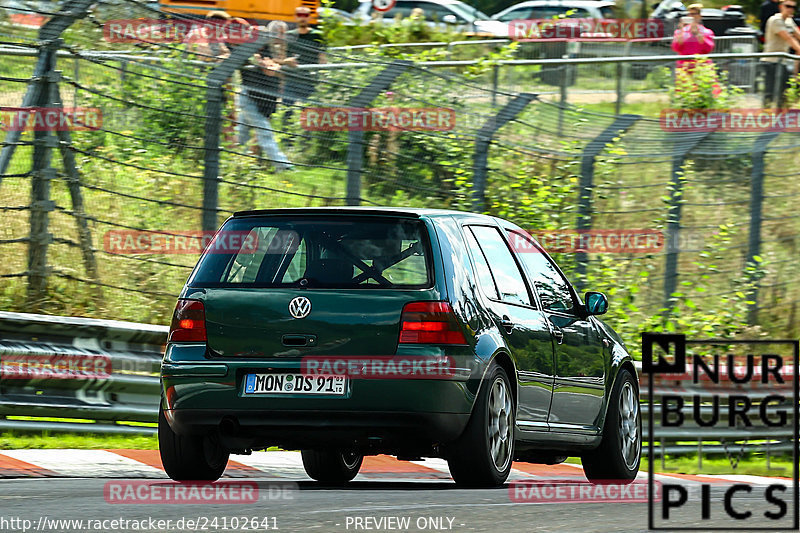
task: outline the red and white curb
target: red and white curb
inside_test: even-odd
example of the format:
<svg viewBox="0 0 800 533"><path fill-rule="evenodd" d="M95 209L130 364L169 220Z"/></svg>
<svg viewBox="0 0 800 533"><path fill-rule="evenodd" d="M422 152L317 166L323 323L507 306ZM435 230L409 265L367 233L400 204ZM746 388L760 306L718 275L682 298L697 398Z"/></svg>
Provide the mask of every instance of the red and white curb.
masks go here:
<svg viewBox="0 0 800 533"><path fill-rule="evenodd" d="M0 451L0 478L51 477L90 478L162 479L167 477L163 470L158 450L119 450L23 449ZM254 478L299 481L308 481L299 452L274 451L270 452L255 452L250 455L232 455L223 478ZM400 461L390 456L367 456L355 481L451 481L447 463L444 459L428 459L420 461ZM546 465L515 463L508 481L576 481L585 479L580 466L572 464ZM745 483L755 485L784 484L791 487L791 479L783 477L768 477L745 475L713 475L657 474L656 479L663 482L678 482L685 485ZM639 479L647 480L646 472L640 472Z"/></svg>

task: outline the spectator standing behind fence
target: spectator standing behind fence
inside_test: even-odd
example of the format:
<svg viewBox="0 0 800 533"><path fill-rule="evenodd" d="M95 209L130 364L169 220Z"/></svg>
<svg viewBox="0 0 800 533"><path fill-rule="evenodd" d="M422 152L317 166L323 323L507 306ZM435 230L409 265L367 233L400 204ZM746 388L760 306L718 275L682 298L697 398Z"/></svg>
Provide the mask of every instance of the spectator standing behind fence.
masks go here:
<svg viewBox="0 0 800 533"><path fill-rule="evenodd" d="M287 32L288 56L296 58L296 63L300 65L319 64L324 64L326 60L324 51L325 47L321 32L311 26L310 21L310 8L303 6L298 6L295 11L297 28ZM287 107L284 117L284 124L288 124L294 111L293 106L298 101L305 102L312 95L316 88L317 82L317 72L305 69L286 69L283 98L283 102Z"/></svg>
<svg viewBox="0 0 800 533"><path fill-rule="evenodd" d="M230 57L230 50L227 45L216 37L209 39L201 26L189 32L184 41L187 45L187 50L197 55L204 61L222 61ZM234 88L241 84L237 75L227 80L223 86L223 95L222 106L225 111L225 121L222 128L222 136L228 142L234 142L234 124L237 120L236 111L239 107L238 97L234 96L234 106L228 105L230 93L236 94ZM233 23L241 25L250 25L243 19L239 18L233 19L227 12L215 10L208 13L205 17L209 24L224 26Z"/></svg>
<svg viewBox="0 0 800 533"><path fill-rule="evenodd" d="M283 65L289 63L284 55L279 51L285 41L286 24L281 21L273 21L265 28L270 38L270 43L254 56L252 62L253 66L241 70L242 82L242 92L239 100L243 118L238 125L238 140L241 145L246 146L249 140L251 126L256 130L256 139L262 155L271 161L278 172L293 168L287 157L281 150L275 138L270 119L275 110L278 97L281 93L281 72Z"/></svg>
<svg viewBox="0 0 800 533"><path fill-rule="evenodd" d="M188 50L199 55L204 61L212 61L226 59L231 54L226 44L215 39L210 40L205 36L202 28L195 28L187 34L185 41L188 45ZM211 11L206 16L206 20L213 24L218 24L222 25L231 21L232 17L226 11Z"/></svg>
<svg viewBox="0 0 800 533"><path fill-rule="evenodd" d="M796 9L796 0L786 0L780 3L780 12L771 17L766 23L764 52L788 52L790 48L800 55L800 34L797 26L793 19ZM794 60L777 57L763 58L765 73L765 84L764 107L771 107L774 102L775 89L778 89L778 107L782 107L784 103L784 94L790 74L796 72L796 64Z"/></svg>
<svg viewBox="0 0 800 533"><path fill-rule="evenodd" d="M702 25L702 4L696 3L688 6L688 17L682 17L680 21L680 26L675 32L671 48L680 55L701 55L710 53L714 47L714 35L712 31ZM678 67L690 67L694 64L694 60L682 60L677 63Z"/></svg>

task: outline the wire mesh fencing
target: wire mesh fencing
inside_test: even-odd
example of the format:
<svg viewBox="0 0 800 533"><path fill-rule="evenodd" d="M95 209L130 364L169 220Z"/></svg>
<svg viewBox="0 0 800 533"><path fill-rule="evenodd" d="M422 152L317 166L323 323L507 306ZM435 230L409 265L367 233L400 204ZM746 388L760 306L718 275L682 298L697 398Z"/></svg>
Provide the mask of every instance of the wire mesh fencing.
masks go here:
<svg viewBox="0 0 800 533"><path fill-rule="evenodd" d="M794 132L669 131L659 119L622 113L618 100L668 106L675 58L640 56L598 62L587 44L582 50L587 57L561 61L479 59L417 62L380 49L327 49L281 25L181 17L133 0L97 3L72 0L33 10L47 21L38 29L0 20L0 96L5 130L0 159L0 216L2 220L0 282L4 308L167 322L176 297L211 234L232 212L257 208L350 205L424 206L483 211L505 217L540 235L582 288L607 290L631 320L697 307L712 314L736 307L750 313L750 322L766 329L797 332L796 215L798 140ZM746 102L757 102L758 55L715 58L729 72L728 83L744 87ZM611 238L630 239L644 234L642 246L607 248ZM585 233L605 242L600 247L579 237ZM36 123L54 115L62 127ZM494 50L493 42L474 49Z"/></svg>

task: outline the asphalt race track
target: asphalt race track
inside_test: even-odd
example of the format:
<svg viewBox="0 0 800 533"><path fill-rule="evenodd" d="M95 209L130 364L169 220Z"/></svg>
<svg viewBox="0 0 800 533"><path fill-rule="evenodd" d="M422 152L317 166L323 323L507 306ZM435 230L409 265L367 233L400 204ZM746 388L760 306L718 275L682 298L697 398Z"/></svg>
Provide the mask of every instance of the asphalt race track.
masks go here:
<svg viewBox="0 0 800 533"><path fill-rule="evenodd" d="M594 493L578 467L564 464L552 466L517 463L506 486L498 489L463 489L455 487L442 460L407 462L385 456L367 458L357 479L345 487L320 487L304 474L298 452L257 452L249 456L234 456L224 478L215 484L187 484L178 495L178 484L168 480L161 469L157 450L8 450L0 452L0 531L272 531L482 531L535 531L630 532L647 530L648 509L646 502L646 475L640 474L641 484L625 495L613 486ZM787 487L780 497L787 501L788 513L782 524L791 523L792 489L790 479L747 476L695 476L674 474L655 478L662 483L679 484L687 489L687 504L672 514L670 525L692 526L728 524L741 529L745 522L724 522L723 494L735 482L751 488L734 497L737 512L753 511L751 528L773 525L762 513L778 508L764 501L764 486L776 482ZM711 522L700 522L701 484L709 485Z"/></svg>

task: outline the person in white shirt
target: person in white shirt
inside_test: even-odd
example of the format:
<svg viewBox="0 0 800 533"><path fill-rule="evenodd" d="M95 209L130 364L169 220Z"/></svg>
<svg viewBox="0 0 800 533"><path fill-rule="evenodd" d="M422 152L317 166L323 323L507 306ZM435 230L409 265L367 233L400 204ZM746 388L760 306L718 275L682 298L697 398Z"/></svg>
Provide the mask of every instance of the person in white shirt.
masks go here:
<svg viewBox="0 0 800 533"><path fill-rule="evenodd" d="M785 0L780 3L779 12L768 19L766 26L764 52L787 52L792 51L800 56L800 32L793 19L797 5L797 0ZM785 104L783 95L788 83L789 76L796 72L796 62L792 60L785 60L779 57L762 58L765 77L764 107L771 107L774 102L776 89L778 93L777 107L781 107Z"/></svg>

